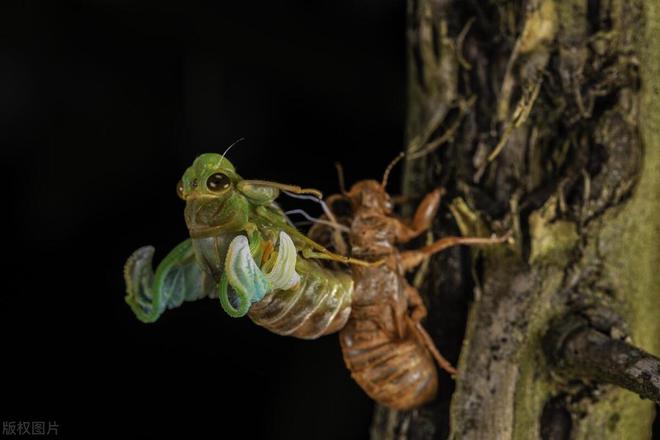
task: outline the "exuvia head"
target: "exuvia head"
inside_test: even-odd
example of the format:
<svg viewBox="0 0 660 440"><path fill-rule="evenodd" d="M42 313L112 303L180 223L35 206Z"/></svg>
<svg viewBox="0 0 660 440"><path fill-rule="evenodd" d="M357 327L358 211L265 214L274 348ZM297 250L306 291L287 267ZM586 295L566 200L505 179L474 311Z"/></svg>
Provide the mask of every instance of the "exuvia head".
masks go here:
<svg viewBox="0 0 660 440"><path fill-rule="evenodd" d="M402 152L394 159L390 162L386 168L381 182L374 180L364 180L354 184L348 192L343 189L344 185L343 180L343 171L339 165L337 166L342 193L349 199L355 208L362 207L371 209L389 215L392 211L392 204L391 199L386 189L388 179L392 169L406 154Z"/></svg>
<svg viewBox="0 0 660 440"><path fill-rule="evenodd" d="M388 216L392 211L392 204L390 196L385 190L381 183L375 180L363 180L352 185L350 189L345 195L350 201L354 209L362 209L366 208Z"/></svg>

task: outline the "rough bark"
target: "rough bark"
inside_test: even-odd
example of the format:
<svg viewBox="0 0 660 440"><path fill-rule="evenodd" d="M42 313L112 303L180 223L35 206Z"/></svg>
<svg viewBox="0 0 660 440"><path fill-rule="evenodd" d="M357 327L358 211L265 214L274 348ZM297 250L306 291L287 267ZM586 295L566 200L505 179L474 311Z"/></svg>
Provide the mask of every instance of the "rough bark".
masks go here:
<svg viewBox="0 0 660 440"><path fill-rule="evenodd" d="M606 334L609 324L601 331L594 327L594 323L583 317L570 315L564 319L552 325L543 342L543 347L552 368L561 371L564 376L615 384L632 391L645 398L660 403L660 359L636 347L630 343Z"/></svg>
<svg viewBox="0 0 660 440"><path fill-rule="evenodd" d="M471 252L456 250L436 256L416 277L431 309L426 325L441 350L460 367L455 383L445 377L438 401L408 414L377 407L372 430L372 438L457 439L650 439L654 411L652 402L618 386L605 383L594 367L581 371L558 368L544 355L547 334L569 316L577 316L611 341L625 341L653 354L660 355L660 202L660 44L660 5L654 0L494 0L488 1L408 0L409 105L404 193L414 202L433 187L442 186L448 190L451 215L440 217L434 226L433 236L513 231L516 244Z"/></svg>

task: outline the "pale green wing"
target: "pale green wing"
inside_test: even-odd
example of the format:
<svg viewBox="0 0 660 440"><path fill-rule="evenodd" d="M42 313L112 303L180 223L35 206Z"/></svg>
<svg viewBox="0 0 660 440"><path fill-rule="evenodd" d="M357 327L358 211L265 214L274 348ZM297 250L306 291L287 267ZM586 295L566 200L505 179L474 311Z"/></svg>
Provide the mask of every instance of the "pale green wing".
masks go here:
<svg viewBox="0 0 660 440"><path fill-rule="evenodd" d="M135 251L127 261L124 268L124 274L127 290L125 299L137 317L144 322L154 322L167 309L178 307L185 301L192 301L210 295L215 289L215 284L211 277L202 270L195 260L192 244L192 240L188 239L176 246L163 260L159 265L155 274L152 268L152 260L155 249L151 246L145 246Z"/></svg>
<svg viewBox="0 0 660 440"><path fill-rule="evenodd" d="M297 250L293 241L289 235L285 231L280 231L279 238L278 254L276 260L272 269L265 275L274 290L279 289L286 290L292 288L300 281L300 277L296 271Z"/></svg>
<svg viewBox="0 0 660 440"><path fill-rule="evenodd" d="M234 238L229 246L225 263L225 272L220 280L219 295L223 309L231 316L236 317L244 316L248 312L250 305L261 300L269 291L292 288L300 281L300 277L295 270L297 255L297 250L291 238L283 230L279 236L278 252L271 270L265 274L255 261L250 249L249 241L247 237L240 235Z"/></svg>
<svg viewBox="0 0 660 440"><path fill-rule="evenodd" d="M271 288L269 281L256 263L251 253L248 238L242 235L238 235L232 241L229 246L225 262L225 271L221 280L219 294L222 307L230 316L236 317L245 316L251 304L262 299ZM232 290L227 289L227 281Z"/></svg>

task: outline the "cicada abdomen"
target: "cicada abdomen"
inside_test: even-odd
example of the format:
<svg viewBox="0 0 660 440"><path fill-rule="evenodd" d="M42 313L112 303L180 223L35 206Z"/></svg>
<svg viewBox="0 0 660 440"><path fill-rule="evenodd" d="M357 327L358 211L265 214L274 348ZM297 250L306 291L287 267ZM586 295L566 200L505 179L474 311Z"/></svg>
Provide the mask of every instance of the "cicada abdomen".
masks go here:
<svg viewBox="0 0 660 440"><path fill-rule="evenodd" d="M405 282L395 272L385 267L372 269L356 270L356 288L351 317L339 335L344 360L354 379L373 400L392 408L402 410L412 409L430 401L436 396L438 385L437 371L429 350L417 336L415 328L408 315L408 304Z"/></svg>
<svg viewBox="0 0 660 440"><path fill-rule="evenodd" d="M234 234L223 235L194 239L193 243L199 263L211 275L220 281L225 274L235 274L236 280L227 284L228 291L226 297L231 309L237 308L236 289L247 282L246 290L258 291L255 281L276 271L278 266L285 272L284 281L294 278L291 287L269 289L261 296L251 303L247 314L253 322L277 334L292 336L304 339L314 339L337 331L344 326L351 312L351 304L354 281L349 273L325 268L314 261L298 256L293 243L286 232L280 232L280 238L277 243L278 251L272 251L267 263L259 265L249 250L249 242L246 238L241 241L242 236ZM289 258L279 258L283 252L289 252ZM280 281L271 278L269 285L276 284ZM291 265L295 265L295 272L290 268L285 267Z"/></svg>
<svg viewBox="0 0 660 440"><path fill-rule="evenodd" d="M296 270L300 276L300 281L297 286L289 290L279 290L266 295L263 299L252 306L248 315L255 323L275 333L282 335L289 335L305 339L314 339L324 335L336 332L344 326L351 312L351 302L354 283L350 275L346 273L327 269L312 261L301 259L297 259Z"/></svg>

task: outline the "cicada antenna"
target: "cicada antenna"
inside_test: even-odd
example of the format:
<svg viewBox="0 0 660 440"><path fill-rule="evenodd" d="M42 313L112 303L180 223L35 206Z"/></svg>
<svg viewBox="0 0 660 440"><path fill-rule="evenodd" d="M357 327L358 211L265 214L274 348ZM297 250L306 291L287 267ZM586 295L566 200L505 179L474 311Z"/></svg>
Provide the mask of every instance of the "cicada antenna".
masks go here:
<svg viewBox="0 0 660 440"><path fill-rule="evenodd" d="M224 160L225 156L230 150L233 147L237 144L245 140L245 138L243 137L241 137L231 144L223 153L221 157L221 159L218 165L221 165L223 160Z"/></svg>
<svg viewBox="0 0 660 440"><path fill-rule="evenodd" d="M404 158L405 154L405 152L401 152L389 163L385 170L382 181L381 185L383 189L385 189L387 184L388 179L392 169L400 160Z"/></svg>
<svg viewBox="0 0 660 440"><path fill-rule="evenodd" d="M335 166L336 168L339 186L340 190L343 195L346 195L347 193L345 185L344 174L343 168L340 162L335 162Z"/></svg>

